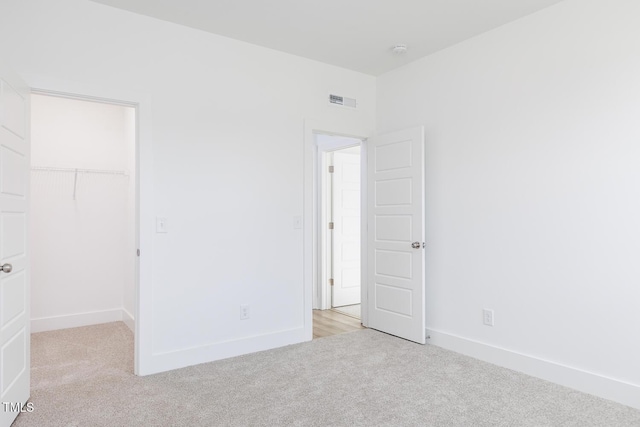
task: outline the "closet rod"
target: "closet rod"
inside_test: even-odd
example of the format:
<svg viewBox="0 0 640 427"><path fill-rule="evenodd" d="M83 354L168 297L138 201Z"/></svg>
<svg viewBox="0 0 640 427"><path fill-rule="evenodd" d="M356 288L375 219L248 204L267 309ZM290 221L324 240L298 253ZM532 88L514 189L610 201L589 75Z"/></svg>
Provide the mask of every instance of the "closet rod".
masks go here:
<svg viewBox="0 0 640 427"><path fill-rule="evenodd" d="M122 175L127 175L127 173L123 171L104 170L92 169L61 168L47 167L32 167L31 170L34 171L62 172L77 173L92 173L101 174Z"/></svg>

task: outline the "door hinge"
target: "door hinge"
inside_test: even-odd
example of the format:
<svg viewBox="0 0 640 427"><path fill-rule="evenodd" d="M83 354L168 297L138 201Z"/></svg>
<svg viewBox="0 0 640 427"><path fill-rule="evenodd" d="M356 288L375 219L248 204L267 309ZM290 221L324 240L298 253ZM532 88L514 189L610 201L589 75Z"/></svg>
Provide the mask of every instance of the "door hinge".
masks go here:
<svg viewBox="0 0 640 427"><path fill-rule="evenodd" d="M330 166L329 167L329 173L334 173L334 166L332 165Z"/></svg>
<svg viewBox="0 0 640 427"><path fill-rule="evenodd" d="M140 255L140 249L136 249L138 250L136 251L138 258Z"/></svg>
<svg viewBox="0 0 640 427"><path fill-rule="evenodd" d="M329 279L329 284L330 286L334 286L334 279L332 278Z"/></svg>
<svg viewBox="0 0 640 427"><path fill-rule="evenodd" d="M334 224L333 222L329 222L328 227L331 230L335 229L334 228Z"/></svg>

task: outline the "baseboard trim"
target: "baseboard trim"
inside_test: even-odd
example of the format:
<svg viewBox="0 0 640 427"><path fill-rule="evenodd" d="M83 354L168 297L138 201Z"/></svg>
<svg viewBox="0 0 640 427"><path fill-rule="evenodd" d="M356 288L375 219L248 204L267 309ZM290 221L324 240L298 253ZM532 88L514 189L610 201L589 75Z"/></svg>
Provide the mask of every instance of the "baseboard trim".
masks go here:
<svg viewBox="0 0 640 427"><path fill-rule="evenodd" d="M487 362L536 377L606 399L611 400L640 410L640 386L560 364L465 338L427 328L428 343Z"/></svg>
<svg viewBox="0 0 640 427"><path fill-rule="evenodd" d="M50 331L98 324L119 321L123 321L123 310L119 308L108 310L73 314L34 319L31 319L31 332L33 333Z"/></svg>
<svg viewBox="0 0 640 427"><path fill-rule="evenodd" d="M153 354L149 364L144 364L150 368L138 374L142 376L219 360L299 343L306 341L304 327L262 335L249 337L174 351Z"/></svg>
<svg viewBox="0 0 640 427"><path fill-rule="evenodd" d="M135 320L133 315L125 309L123 307L122 312L122 320L133 333L135 334Z"/></svg>

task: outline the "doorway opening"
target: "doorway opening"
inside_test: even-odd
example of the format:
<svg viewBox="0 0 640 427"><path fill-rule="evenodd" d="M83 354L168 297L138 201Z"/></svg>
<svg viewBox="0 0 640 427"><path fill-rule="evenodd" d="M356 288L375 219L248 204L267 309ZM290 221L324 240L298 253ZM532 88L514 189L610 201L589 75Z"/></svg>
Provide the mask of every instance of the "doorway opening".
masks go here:
<svg viewBox="0 0 640 427"><path fill-rule="evenodd" d="M361 255L361 276L363 280L361 291L361 320L363 326L422 344L426 343L425 316L425 194L425 157L424 126L418 126L379 135L372 139L357 136L368 134L356 126L337 127L341 135L350 135L361 141ZM325 256L326 225L323 219L321 181L324 153L356 145L336 143L332 137L325 143L318 141L319 135L334 136L329 125L305 121L305 190L304 211L306 219L304 225L304 324L305 334L310 340L313 335L313 319L316 310L326 310L328 298Z"/></svg>
<svg viewBox="0 0 640 427"><path fill-rule="evenodd" d="M313 317L314 329L314 338L337 334L361 328L361 296L362 292L361 279L362 266L361 261L361 234L362 170L361 139L317 133L314 137L318 152L318 214L319 272L316 291L317 301Z"/></svg>
<svg viewBox="0 0 640 427"><path fill-rule="evenodd" d="M38 354L38 342L46 343L47 348L65 350L65 341L79 337L72 344L79 348L88 344L80 339L90 336L91 346L98 348L109 343L121 342L125 353L118 358L126 358L123 368L133 375L134 339L138 274L137 141L137 111L135 105L38 91L31 94L31 236L31 325L33 353ZM35 361L31 369L53 362L46 359L47 354L54 358L61 356L48 351ZM80 352L75 356L91 358L94 351Z"/></svg>

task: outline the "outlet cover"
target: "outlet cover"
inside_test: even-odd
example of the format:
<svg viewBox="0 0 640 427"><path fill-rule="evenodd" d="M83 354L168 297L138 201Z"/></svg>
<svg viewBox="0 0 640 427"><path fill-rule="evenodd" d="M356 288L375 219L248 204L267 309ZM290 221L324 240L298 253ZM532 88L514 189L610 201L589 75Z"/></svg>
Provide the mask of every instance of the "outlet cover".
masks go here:
<svg viewBox="0 0 640 427"><path fill-rule="evenodd" d="M246 304L242 305L240 305L240 320L246 320L250 318L250 306Z"/></svg>
<svg viewBox="0 0 640 427"><path fill-rule="evenodd" d="M489 309L483 309L483 324L489 326L494 326L494 311Z"/></svg>

